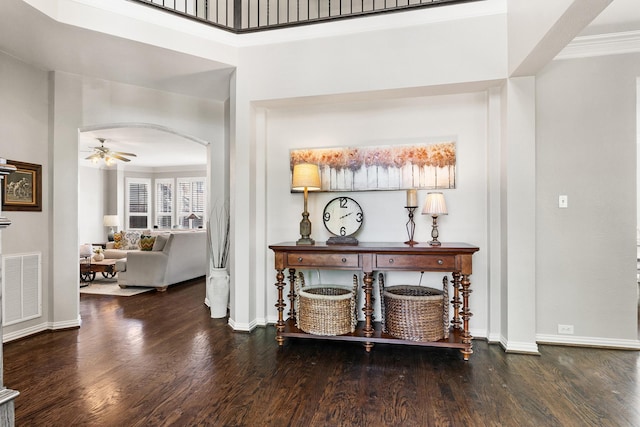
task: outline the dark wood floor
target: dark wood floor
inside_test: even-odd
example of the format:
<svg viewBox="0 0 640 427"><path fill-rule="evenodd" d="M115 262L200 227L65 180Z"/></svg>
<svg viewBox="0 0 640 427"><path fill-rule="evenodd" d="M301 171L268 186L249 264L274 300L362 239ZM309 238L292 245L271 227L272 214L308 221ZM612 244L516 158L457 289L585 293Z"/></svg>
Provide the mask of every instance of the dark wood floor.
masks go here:
<svg viewBox="0 0 640 427"><path fill-rule="evenodd" d="M549 346L540 346L541 356L505 354L500 346L474 341L475 352L467 363L456 350L377 345L369 355L356 343L334 343L312 340L289 340L281 350L276 346L274 327L259 328L250 334L232 332L224 320L210 319L204 303L204 281L170 287L166 293L149 293L131 297L81 295L82 328L75 330L52 332L5 344L5 385L22 393L16 400L16 426L423 426L640 426L640 352Z"/></svg>

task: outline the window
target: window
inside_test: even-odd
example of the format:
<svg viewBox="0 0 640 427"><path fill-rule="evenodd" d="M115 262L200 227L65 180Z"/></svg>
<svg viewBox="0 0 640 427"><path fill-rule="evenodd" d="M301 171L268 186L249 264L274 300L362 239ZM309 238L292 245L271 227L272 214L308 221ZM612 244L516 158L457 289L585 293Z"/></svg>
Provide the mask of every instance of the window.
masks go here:
<svg viewBox="0 0 640 427"><path fill-rule="evenodd" d="M177 224L183 228L193 228L204 227L206 223L206 219L205 215L206 209L206 192L205 179L201 177L196 178L178 178L177 181ZM198 218L192 219L188 218L191 214L195 214Z"/></svg>
<svg viewBox="0 0 640 427"><path fill-rule="evenodd" d="M150 185L150 179L126 178L126 204L127 214L126 223L128 229L145 229L149 228L150 218L150 199L149 195Z"/></svg>
<svg viewBox="0 0 640 427"><path fill-rule="evenodd" d="M155 179L155 221L154 225L161 229L170 229L174 222L174 179Z"/></svg>

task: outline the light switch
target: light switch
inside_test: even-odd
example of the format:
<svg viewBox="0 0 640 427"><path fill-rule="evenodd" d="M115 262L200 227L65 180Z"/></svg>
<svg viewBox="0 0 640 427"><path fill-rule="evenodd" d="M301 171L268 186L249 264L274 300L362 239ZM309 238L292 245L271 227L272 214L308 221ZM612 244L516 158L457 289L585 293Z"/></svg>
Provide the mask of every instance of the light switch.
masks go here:
<svg viewBox="0 0 640 427"><path fill-rule="evenodd" d="M560 195L559 198L558 204L559 208L568 208L568 196L566 195Z"/></svg>

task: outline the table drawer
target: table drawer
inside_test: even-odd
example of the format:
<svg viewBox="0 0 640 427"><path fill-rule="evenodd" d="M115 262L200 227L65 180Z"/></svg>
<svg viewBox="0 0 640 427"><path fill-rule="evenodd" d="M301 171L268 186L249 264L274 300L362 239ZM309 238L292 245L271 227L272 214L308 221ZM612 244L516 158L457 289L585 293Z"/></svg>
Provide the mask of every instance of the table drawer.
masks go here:
<svg viewBox="0 0 640 427"><path fill-rule="evenodd" d="M322 267L359 268L359 258L358 254L326 254L290 253L287 256L287 264L291 267Z"/></svg>
<svg viewBox="0 0 640 427"><path fill-rule="evenodd" d="M447 271L453 271L455 267L455 255L449 255L440 256L436 255L408 255L376 254L376 270L405 269L411 269L419 271L423 269L432 271L436 270Z"/></svg>

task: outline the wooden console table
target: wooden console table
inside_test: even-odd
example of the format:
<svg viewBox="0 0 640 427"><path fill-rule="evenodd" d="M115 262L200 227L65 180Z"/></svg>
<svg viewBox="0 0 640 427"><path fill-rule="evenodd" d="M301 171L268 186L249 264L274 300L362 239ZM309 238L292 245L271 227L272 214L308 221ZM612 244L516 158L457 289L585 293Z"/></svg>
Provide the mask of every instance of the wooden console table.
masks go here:
<svg viewBox="0 0 640 427"><path fill-rule="evenodd" d="M470 282L469 277L472 272L472 256L480 248L464 243L444 243L438 247L431 247L427 243L410 246L402 243L378 243L362 242L356 246L339 246L320 243L307 246L297 246L293 241L269 246L275 252L275 264L278 294L277 308L278 314L276 339L279 345L283 345L285 337L292 337L364 342L365 350L369 352L375 343L383 343L454 348L459 348L466 361L472 353L472 337L469 331L469 320L472 315L469 309ZM453 297L451 301L453 308L452 325L448 339L430 342L419 342L400 339L382 332L380 322L373 322L373 289L374 271L423 271L452 273L453 281ZM312 269L358 270L363 272L364 308L364 321L359 322L354 333L336 336L327 336L307 334L296 327L296 315L294 302L296 297L294 284L296 268ZM284 271L288 267L289 307L288 317L285 322L283 314L285 306L284 300L285 276Z"/></svg>

